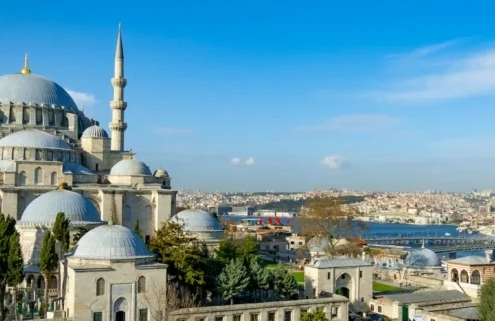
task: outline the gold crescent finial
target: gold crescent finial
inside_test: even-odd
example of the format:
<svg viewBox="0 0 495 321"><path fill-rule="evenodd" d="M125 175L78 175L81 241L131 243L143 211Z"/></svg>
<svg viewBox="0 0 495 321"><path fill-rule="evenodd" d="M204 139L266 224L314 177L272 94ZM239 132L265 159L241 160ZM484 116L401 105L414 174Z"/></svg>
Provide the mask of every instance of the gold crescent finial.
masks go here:
<svg viewBox="0 0 495 321"><path fill-rule="evenodd" d="M28 53L25 53L24 58L24 67L21 69L21 73L24 74L30 74L31 72L30 68L29 70L28 61Z"/></svg>

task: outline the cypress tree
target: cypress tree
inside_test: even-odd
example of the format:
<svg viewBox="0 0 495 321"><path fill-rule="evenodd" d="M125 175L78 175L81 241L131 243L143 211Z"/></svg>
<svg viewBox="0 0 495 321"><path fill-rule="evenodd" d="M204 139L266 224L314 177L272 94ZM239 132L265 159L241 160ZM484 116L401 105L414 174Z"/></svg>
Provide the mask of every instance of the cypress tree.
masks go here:
<svg viewBox="0 0 495 321"><path fill-rule="evenodd" d="M69 228L70 220L66 218L64 213L62 212L58 212L56 218L52 231L54 238L55 236L56 241L60 242L61 246L61 250L66 253L69 249L70 241L70 232Z"/></svg>
<svg viewBox="0 0 495 321"><path fill-rule="evenodd" d="M77 228L77 231L73 236L71 245L73 249L77 244L78 242L90 229L84 226L81 226ZM72 250L71 248L70 250Z"/></svg>
<svg viewBox="0 0 495 321"><path fill-rule="evenodd" d="M9 286L15 288L14 301L14 305L16 318L17 320L17 286L23 282L25 275L23 271L24 264L23 263L22 251L20 243L20 234L16 231L10 236L9 245L9 253L7 262L8 264L8 269L7 282Z"/></svg>
<svg viewBox="0 0 495 321"><path fill-rule="evenodd" d="M140 237L142 240L143 238L143 236L141 231L140 228L139 220L136 220L134 228L134 233Z"/></svg>
<svg viewBox="0 0 495 321"><path fill-rule="evenodd" d="M58 264L58 256L55 247L56 241L54 237L50 231L47 231L44 236L41 251L39 265L40 271L44 278L45 284L44 301L48 303L48 295L49 281L54 272L57 268Z"/></svg>
<svg viewBox="0 0 495 321"><path fill-rule="evenodd" d="M238 295L244 291L248 287L250 282L250 278L242 259L238 259L236 260L232 260L222 271L218 277L217 281L219 289L225 299L230 300L232 306L234 302L234 297Z"/></svg>
<svg viewBox="0 0 495 321"><path fill-rule="evenodd" d="M250 262L249 270L250 268L250 287L255 293L255 297L257 300L257 291L259 290L263 292L269 289L272 276L270 272L256 259L255 259ZM263 297L260 298L263 299Z"/></svg>
<svg viewBox="0 0 495 321"><path fill-rule="evenodd" d="M11 244L11 236L17 233L15 229L16 220L14 218L0 214L0 319L5 320L7 313L4 303L6 288L8 284L10 272L9 271L9 263Z"/></svg>

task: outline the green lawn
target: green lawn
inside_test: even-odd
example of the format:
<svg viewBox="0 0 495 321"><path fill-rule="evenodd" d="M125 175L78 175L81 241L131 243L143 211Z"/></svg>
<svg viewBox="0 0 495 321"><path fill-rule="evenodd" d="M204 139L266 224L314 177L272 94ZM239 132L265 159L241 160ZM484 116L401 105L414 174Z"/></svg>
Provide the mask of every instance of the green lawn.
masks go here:
<svg viewBox="0 0 495 321"><path fill-rule="evenodd" d="M402 288L389 285L376 282L373 282L373 291L376 292L400 292L405 290Z"/></svg>
<svg viewBox="0 0 495 321"><path fill-rule="evenodd" d="M302 271L294 271L291 273L297 282L300 283L304 284L304 272Z"/></svg>

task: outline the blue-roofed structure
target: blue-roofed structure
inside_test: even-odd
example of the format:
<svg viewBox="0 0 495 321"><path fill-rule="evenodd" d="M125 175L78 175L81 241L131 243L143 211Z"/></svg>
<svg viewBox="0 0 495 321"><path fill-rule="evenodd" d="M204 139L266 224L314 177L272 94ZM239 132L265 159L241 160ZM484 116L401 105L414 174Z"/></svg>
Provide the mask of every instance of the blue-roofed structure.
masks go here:
<svg viewBox="0 0 495 321"><path fill-rule="evenodd" d="M47 149L68 150L72 150L72 148L69 144L58 137L42 131L38 130L30 129L31 130L26 130L15 132L1 139L0 140L0 147L15 147L32 148Z"/></svg>
<svg viewBox="0 0 495 321"><path fill-rule="evenodd" d="M217 245L224 235L224 229L216 218L207 212L199 209L187 209L178 213L170 219L170 220L183 226L183 230L188 232L197 237L200 241L204 242L208 245L213 247Z"/></svg>
<svg viewBox="0 0 495 321"><path fill-rule="evenodd" d="M110 171L110 175L117 176L151 176L152 174L149 168L146 164L141 161L134 159L123 159L117 163L112 167Z"/></svg>

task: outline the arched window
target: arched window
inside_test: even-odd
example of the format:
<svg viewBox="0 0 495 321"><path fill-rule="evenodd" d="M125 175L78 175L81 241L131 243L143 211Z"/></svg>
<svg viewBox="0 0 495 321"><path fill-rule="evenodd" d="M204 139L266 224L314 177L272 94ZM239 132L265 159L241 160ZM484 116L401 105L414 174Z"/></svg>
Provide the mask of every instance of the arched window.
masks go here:
<svg viewBox="0 0 495 321"><path fill-rule="evenodd" d="M140 276L138 279L138 293L144 293L146 290L146 280L144 276Z"/></svg>
<svg viewBox="0 0 495 321"><path fill-rule="evenodd" d="M50 185L57 185L58 183L58 177L56 172L52 172L50 176Z"/></svg>
<svg viewBox="0 0 495 321"><path fill-rule="evenodd" d="M27 176L25 171L21 171L19 174L19 185L26 185L27 183Z"/></svg>
<svg viewBox="0 0 495 321"><path fill-rule="evenodd" d="M480 276L480 272L478 270L474 270L472 273L471 278L471 284L481 285L480 284L481 280Z"/></svg>
<svg viewBox="0 0 495 321"><path fill-rule="evenodd" d="M24 124L28 124L30 120L30 108L28 107L24 107L23 110L23 116L22 123Z"/></svg>
<svg viewBox="0 0 495 321"><path fill-rule="evenodd" d="M459 281L459 277L458 270L454 268L451 271L451 281L453 282L457 282Z"/></svg>
<svg viewBox="0 0 495 321"><path fill-rule="evenodd" d="M96 295L99 296L104 295L105 293L105 280L103 278L99 278L97 281L96 286Z"/></svg>
<svg viewBox="0 0 495 321"><path fill-rule="evenodd" d="M39 185L43 184L43 170L39 167L35 169L34 175L34 179L35 185Z"/></svg>
<svg viewBox="0 0 495 321"><path fill-rule="evenodd" d="M41 125L43 120L42 113L42 112L41 108L37 108L36 111L36 125Z"/></svg>
<svg viewBox="0 0 495 321"><path fill-rule="evenodd" d="M465 283L469 283L469 278L468 274L466 270L462 270L460 276L460 282Z"/></svg>

